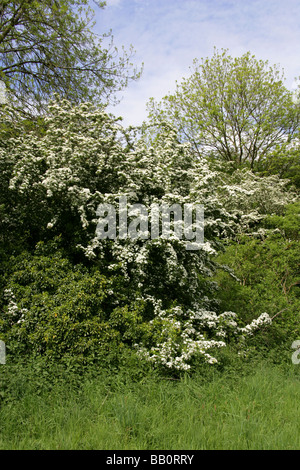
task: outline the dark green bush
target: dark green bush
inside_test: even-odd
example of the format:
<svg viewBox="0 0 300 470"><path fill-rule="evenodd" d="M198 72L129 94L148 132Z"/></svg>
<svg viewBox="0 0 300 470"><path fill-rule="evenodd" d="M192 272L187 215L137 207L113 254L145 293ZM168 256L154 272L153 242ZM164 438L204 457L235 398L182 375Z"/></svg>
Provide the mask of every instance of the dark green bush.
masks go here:
<svg viewBox="0 0 300 470"><path fill-rule="evenodd" d="M273 347L286 343L291 343L296 339L300 338L300 284L299 261L299 242L297 238L297 219L291 216L291 212L296 210L291 207L287 212L287 217L269 217L267 223L272 224L276 223L278 227L284 228L285 232L271 234L262 239L244 236L228 246L225 253L219 256L219 262L231 268L239 280L239 282L222 269L216 274L216 280L219 284L220 311L229 310L238 312L241 319L248 322L255 318L258 312L267 312L273 320L272 325L263 330L263 341L268 345ZM262 336L258 336L256 341L262 341Z"/></svg>
<svg viewBox="0 0 300 470"><path fill-rule="evenodd" d="M124 287L117 276L106 277L97 270L80 265L73 266L54 243L45 244L39 243L33 255L28 252L10 258L10 268L6 274L6 285L2 297L2 313L0 319L0 337L5 341L8 354L19 356L44 356L51 360L71 359L83 364L93 362L109 363L113 362L117 364L128 346L132 346L144 333L143 318L143 304L137 304L129 306L124 303Z"/></svg>

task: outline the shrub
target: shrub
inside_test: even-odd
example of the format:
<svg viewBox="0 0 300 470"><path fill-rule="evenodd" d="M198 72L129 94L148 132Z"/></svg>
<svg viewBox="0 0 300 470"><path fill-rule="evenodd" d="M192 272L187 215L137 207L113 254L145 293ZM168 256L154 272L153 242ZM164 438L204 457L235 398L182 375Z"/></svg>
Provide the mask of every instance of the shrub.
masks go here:
<svg viewBox="0 0 300 470"><path fill-rule="evenodd" d="M215 364L214 350L250 334L260 326L269 324L270 319L265 310L256 309L247 326L232 309L216 310L214 273L217 266L215 258L225 240L246 229L254 231L269 209L280 215L286 203L293 200L294 196L286 192L283 184L278 186L275 201L263 204L269 187L274 192L274 177L261 179L249 173L238 173L224 180L221 172L211 170L206 162L193 157L188 145L179 143L175 132L167 125L151 147L145 136L136 136L134 131L122 130L115 119L88 103L75 107L65 101L51 103L42 134L31 131L1 141L0 164L5 170L5 177L1 178L0 204L2 204L3 228L0 250L6 251L5 269L2 273L2 299L1 334L12 353L44 355L50 358L73 357L83 361L117 362L127 350L136 351L138 355L153 364L174 370L188 370L194 358ZM137 238L99 239L96 233L98 204L109 203L118 206L119 197L126 195L128 206L139 202L149 210L152 204L203 204L205 213L205 241L194 250L187 250L186 241L175 237ZM247 210L247 200L250 196L252 206Z"/></svg>

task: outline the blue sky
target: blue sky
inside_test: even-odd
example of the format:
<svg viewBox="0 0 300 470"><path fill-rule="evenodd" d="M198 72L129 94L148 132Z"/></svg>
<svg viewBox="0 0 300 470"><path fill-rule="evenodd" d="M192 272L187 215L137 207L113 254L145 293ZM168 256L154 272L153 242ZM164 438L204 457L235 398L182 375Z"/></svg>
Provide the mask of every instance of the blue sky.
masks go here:
<svg viewBox="0 0 300 470"><path fill-rule="evenodd" d="M176 80L180 82L182 77L190 75L190 68L194 58L211 57L215 45L219 49L229 49L229 54L237 57L250 50L258 59L268 60L270 65L279 64L284 70L286 87L292 89L294 78L300 76L300 4L299 0L171 0L108 0L105 10L97 10L95 31L101 33L112 29L115 44L119 49L123 44L126 50L132 44L136 52L133 60L136 66L144 62L144 73L138 82L134 82L120 95L122 102L111 110L115 115L123 116L125 125L138 125L147 117L146 104L150 97L160 100L164 95L174 90Z"/></svg>

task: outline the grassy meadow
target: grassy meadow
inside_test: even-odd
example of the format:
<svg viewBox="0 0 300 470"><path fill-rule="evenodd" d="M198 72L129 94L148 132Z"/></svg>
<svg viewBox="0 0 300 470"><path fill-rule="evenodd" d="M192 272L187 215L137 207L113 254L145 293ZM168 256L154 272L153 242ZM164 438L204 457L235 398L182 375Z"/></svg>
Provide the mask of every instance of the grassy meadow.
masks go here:
<svg viewBox="0 0 300 470"><path fill-rule="evenodd" d="M216 369L205 370L192 376L185 375L177 379L159 376L154 373L129 375L126 371L111 374L93 371L79 378L72 372L65 370L48 371L40 365L15 366L7 364L1 366L0 449L11 450L86 450L163 450L275 450L300 449L300 366L293 364L272 364L266 360L240 367L229 367L221 372Z"/></svg>

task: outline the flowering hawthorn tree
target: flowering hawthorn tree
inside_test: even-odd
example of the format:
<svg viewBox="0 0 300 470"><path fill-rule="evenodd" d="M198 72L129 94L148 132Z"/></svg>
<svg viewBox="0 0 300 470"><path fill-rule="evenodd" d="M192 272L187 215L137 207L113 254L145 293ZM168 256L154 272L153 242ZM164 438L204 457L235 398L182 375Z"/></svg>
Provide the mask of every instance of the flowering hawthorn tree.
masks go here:
<svg viewBox="0 0 300 470"><path fill-rule="evenodd" d="M216 287L210 279L216 267L215 256L222 247L222 240L234 235L235 231L244 229L245 221L258 222L264 214L263 206L258 204L255 212L245 204L247 197L258 201L266 189L273 187L273 179L242 176L239 183L229 180L220 185L220 173L211 171L205 162L194 160L187 144L178 143L175 132L167 126L152 146L134 129L123 130L117 119L88 103L73 107L66 101L52 103L43 124L43 133L21 132L1 140L0 163L3 170L1 178L1 200L3 233L10 237L13 226L31 250L41 240L47 241L59 237L71 259L79 260L108 276L119 276L127 286L125 304L133 311L137 302L143 305L138 321L144 325L144 335L130 338L131 345L141 357L156 364L177 370L188 370L193 359L201 357L210 364L217 361L214 352L233 338L245 338L262 325L271 323L267 313L260 314L249 326L240 324L237 314L232 312L218 312L217 301L212 301L207 294L213 292ZM125 195L129 204L139 203L148 208L153 204L202 204L204 208L204 242L195 250L186 250L186 241L174 237L107 239L97 237L97 208L100 203L118 204L119 197ZM23 328L30 323L40 321L31 315L30 306L20 308L13 291L6 285L6 308L14 328ZM275 213L289 198L279 185L273 209ZM110 291L110 303L117 308L122 306L116 292ZM10 112L8 106L1 120L7 122ZM8 127L3 125L2 132Z"/></svg>

